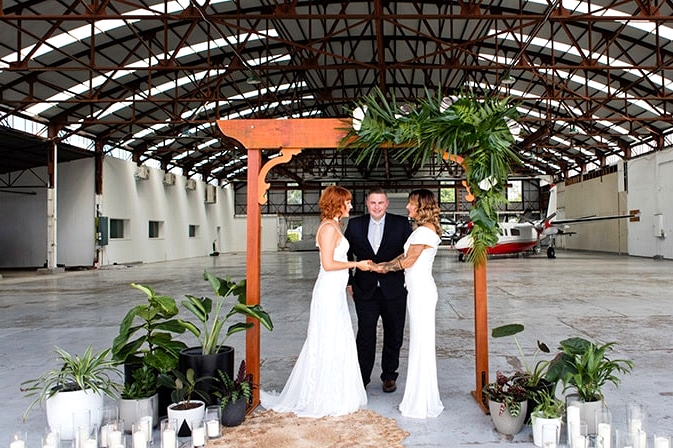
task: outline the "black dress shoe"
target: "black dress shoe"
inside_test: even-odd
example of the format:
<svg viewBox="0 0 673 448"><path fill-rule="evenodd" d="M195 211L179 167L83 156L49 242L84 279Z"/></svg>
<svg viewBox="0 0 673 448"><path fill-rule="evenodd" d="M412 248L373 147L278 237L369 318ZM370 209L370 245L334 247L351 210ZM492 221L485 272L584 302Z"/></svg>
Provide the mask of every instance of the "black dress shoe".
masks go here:
<svg viewBox="0 0 673 448"><path fill-rule="evenodd" d="M383 383L382 388L383 392L387 393L391 393L396 391L397 387L396 386L396 381L394 380L384 380Z"/></svg>

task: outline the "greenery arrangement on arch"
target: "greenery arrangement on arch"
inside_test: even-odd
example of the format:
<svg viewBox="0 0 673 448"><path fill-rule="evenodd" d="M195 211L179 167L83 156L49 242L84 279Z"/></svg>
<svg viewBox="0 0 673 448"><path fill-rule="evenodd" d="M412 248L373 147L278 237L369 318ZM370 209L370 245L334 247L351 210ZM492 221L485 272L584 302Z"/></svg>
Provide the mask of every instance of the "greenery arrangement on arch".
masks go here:
<svg viewBox="0 0 673 448"><path fill-rule="evenodd" d="M452 155L462 157L466 175L466 183L474 200L469 214L473 225L472 236L473 244L467 258L476 265L486 262L487 248L496 245L500 231L497 214L498 207L506 202L506 183L513 164L520 164L520 158L510 149L519 128L517 121L518 113L510 98L493 95L478 96L472 91L463 92L457 96L443 96L439 91L435 96L426 89L426 96L413 104L398 101L394 98L388 99L378 87L373 92L356 102L352 125L346 128L347 133L339 143L339 149L354 151L356 163L364 163L374 168L388 157L417 166L422 165L435 157L446 160Z"/></svg>

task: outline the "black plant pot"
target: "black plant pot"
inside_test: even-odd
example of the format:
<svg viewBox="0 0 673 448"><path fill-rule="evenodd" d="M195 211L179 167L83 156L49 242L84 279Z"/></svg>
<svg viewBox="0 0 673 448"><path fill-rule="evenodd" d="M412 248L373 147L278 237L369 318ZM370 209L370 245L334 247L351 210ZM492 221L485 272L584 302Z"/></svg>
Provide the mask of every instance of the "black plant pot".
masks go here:
<svg viewBox="0 0 673 448"><path fill-rule="evenodd" d="M198 387L209 395L210 399L210 403L216 403L217 399L213 394L214 385L218 376L217 371L220 370L227 373L232 378L234 378L234 348L230 346L222 346L217 354L209 355L203 355L201 347L190 347L180 352L179 359L179 366L181 371L186 372L190 367L194 370L196 378L206 377L206 379L199 383Z"/></svg>
<svg viewBox="0 0 673 448"><path fill-rule="evenodd" d="M227 427L231 427L240 425L244 421L246 414L247 408L247 404L245 399L241 398L234 402L228 403L221 411L221 422L223 426Z"/></svg>

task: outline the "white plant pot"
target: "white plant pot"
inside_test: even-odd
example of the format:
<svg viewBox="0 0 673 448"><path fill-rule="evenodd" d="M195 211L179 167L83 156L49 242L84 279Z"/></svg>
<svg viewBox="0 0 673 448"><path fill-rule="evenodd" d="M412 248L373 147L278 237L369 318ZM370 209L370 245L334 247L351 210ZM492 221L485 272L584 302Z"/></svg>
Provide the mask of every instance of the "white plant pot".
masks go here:
<svg viewBox="0 0 673 448"><path fill-rule="evenodd" d="M557 427L560 435L561 418L546 418L538 417L535 412L531 416L532 428L534 444L539 447L542 447L542 430L543 426L548 425L552 425Z"/></svg>
<svg viewBox="0 0 673 448"><path fill-rule="evenodd" d="M195 408L184 410L176 410L175 408L178 404L175 403L168 406L167 410L168 418L176 418L180 437L190 436L191 432L192 424L194 421L203 420L205 416L205 404L203 401L195 400L190 401L198 403L201 405ZM189 433L185 434L183 425L186 421Z"/></svg>
<svg viewBox="0 0 673 448"><path fill-rule="evenodd" d="M489 399L489 409L492 421L498 432L505 435L513 435L518 433L521 431L526 415L527 405L527 401L521 402L521 411L517 417L513 417L510 415L509 408L506 408L501 416L499 412L501 403Z"/></svg>
<svg viewBox="0 0 673 448"><path fill-rule="evenodd" d="M151 397L139 399L119 399L119 415L124 424L124 431L129 434L132 430L132 425L138 421L142 417L151 414L153 418L152 422L153 428L158 424L159 416L158 394L156 394Z"/></svg>
<svg viewBox="0 0 673 448"><path fill-rule="evenodd" d="M104 403L104 395L101 393L96 393L89 389L76 391L59 392L46 400L46 411L48 424L52 431L60 431L60 436L62 440L72 440L74 436L73 416L80 413L76 411L89 411L90 420L89 425L95 424L100 426L102 420ZM78 426L85 422L77 422Z"/></svg>
<svg viewBox="0 0 673 448"><path fill-rule="evenodd" d="M567 404L579 407L580 417L580 421L586 422L588 434L596 434L597 430L595 420L596 411L599 411L604 405L603 400L586 402L585 401L573 400Z"/></svg>

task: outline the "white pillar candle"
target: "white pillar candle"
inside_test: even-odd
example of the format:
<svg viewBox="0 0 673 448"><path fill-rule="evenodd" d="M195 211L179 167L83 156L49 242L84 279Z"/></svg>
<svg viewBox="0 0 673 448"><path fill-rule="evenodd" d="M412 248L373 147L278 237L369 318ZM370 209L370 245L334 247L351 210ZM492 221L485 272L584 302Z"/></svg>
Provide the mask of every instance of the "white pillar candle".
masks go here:
<svg viewBox="0 0 673 448"><path fill-rule="evenodd" d="M168 428L163 430L162 437L162 448L176 448L176 432L173 428Z"/></svg>
<svg viewBox="0 0 673 448"><path fill-rule="evenodd" d="M215 420L211 420L206 423L207 429L207 433L209 438L214 438L219 437L219 421Z"/></svg>
<svg viewBox="0 0 673 448"><path fill-rule="evenodd" d="M19 438L15 436L14 440L10 443L10 448L25 448L25 441L23 440L17 439Z"/></svg>
<svg viewBox="0 0 673 448"><path fill-rule="evenodd" d="M198 447L205 446L206 442L206 432L205 427L201 426L202 427L196 427L192 428L192 447Z"/></svg>
<svg viewBox="0 0 673 448"><path fill-rule="evenodd" d="M638 419L639 418L634 418L629 421L629 431L633 433L636 433L642 429L642 420Z"/></svg>
<svg viewBox="0 0 673 448"><path fill-rule="evenodd" d="M84 443L84 448L98 448L97 443L98 442L94 439L88 438Z"/></svg>
<svg viewBox="0 0 673 448"><path fill-rule="evenodd" d="M598 432L598 436L602 438L603 443L602 448L611 448L611 425L607 423L598 423L597 428Z"/></svg>
<svg viewBox="0 0 673 448"><path fill-rule="evenodd" d="M140 418L139 423L140 428L146 435L148 444L152 444L152 433L153 435L152 426L153 420L152 416L144 416Z"/></svg>
<svg viewBox="0 0 673 448"><path fill-rule="evenodd" d="M45 444L54 447L58 447L60 439L58 433L51 431L46 435L45 440Z"/></svg>
<svg viewBox="0 0 673 448"><path fill-rule="evenodd" d="M670 448L670 444L668 439L665 437L661 437L655 436L654 439L654 448Z"/></svg>
<svg viewBox="0 0 673 448"><path fill-rule="evenodd" d="M567 422L568 440L573 441L573 434L579 434L580 429L579 425L580 421L580 410L579 406L569 405L566 410L567 416Z"/></svg>
<svg viewBox="0 0 673 448"><path fill-rule="evenodd" d="M114 448L118 445L122 445L122 432L118 429L115 429L108 431L108 438L107 443L109 448Z"/></svg>
<svg viewBox="0 0 673 448"><path fill-rule="evenodd" d="M634 448L647 448L647 436L646 432L641 430L642 431L639 431L636 437L636 443L633 444L637 447Z"/></svg>
<svg viewBox="0 0 673 448"><path fill-rule="evenodd" d="M84 445L85 441L89 439L89 431L88 427L81 426L77 428L75 443L75 448L84 448Z"/></svg>
<svg viewBox="0 0 673 448"><path fill-rule="evenodd" d="M135 430L137 431L133 432L132 439L132 447L135 448L147 448L147 435L145 431L139 430Z"/></svg>
<svg viewBox="0 0 673 448"><path fill-rule="evenodd" d="M108 435L113 428L113 424L106 424L101 426L100 433L100 446L103 448L107 448L108 446Z"/></svg>

